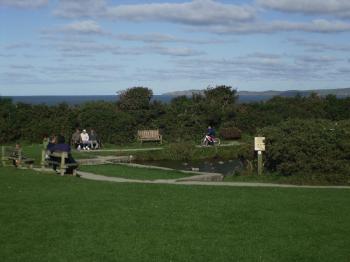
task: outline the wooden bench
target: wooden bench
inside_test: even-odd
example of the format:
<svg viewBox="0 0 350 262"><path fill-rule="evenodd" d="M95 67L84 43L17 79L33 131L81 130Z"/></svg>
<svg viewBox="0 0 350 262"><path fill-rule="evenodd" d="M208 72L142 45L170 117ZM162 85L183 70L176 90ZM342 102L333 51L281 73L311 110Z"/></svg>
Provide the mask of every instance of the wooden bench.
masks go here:
<svg viewBox="0 0 350 262"><path fill-rule="evenodd" d="M28 168L33 168L34 160L34 159L24 157L21 148L18 149L18 148L7 146L2 146L1 149L2 154L1 161L3 166L13 166L13 161L16 161L18 167L22 167L23 165L27 165L30 167ZM8 164L8 162L11 162L11 164Z"/></svg>
<svg viewBox="0 0 350 262"><path fill-rule="evenodd" d="M161 136L158 129L156 130L138 130L137 138L141 141L141 144L144 141L160 141L161 145L162 143L162 134Z"/></svg>
<svg viewBox="0 0 350 262"><path fill-rule="evenodd" d="M77 175L76 170L77 166L78 168L78 163L66 163L66 161L69 157L69 154L66 152L49 152L43 149L42 154L42 169L46 166L52 166L56 165L59 170L60 175L63 176L68 168L72 168L73 166L73 175L75 176ZM53 160L56 159L58 160Z"/></svg>

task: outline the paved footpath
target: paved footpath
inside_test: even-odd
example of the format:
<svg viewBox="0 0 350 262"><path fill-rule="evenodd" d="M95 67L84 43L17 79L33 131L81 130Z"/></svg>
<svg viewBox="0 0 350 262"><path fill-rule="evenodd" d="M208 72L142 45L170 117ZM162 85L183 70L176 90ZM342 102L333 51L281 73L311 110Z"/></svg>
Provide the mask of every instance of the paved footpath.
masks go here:
<svg viewBox="0 0 350 262"><path fill-rule="evenodd" d="M237 182L215 182L193 181L180 181L175 179L153 180L138 180L121 178L115 177L111 177L100 175L93 174L88 172L78 171L78 174L81 178L91 180L100 181L104 181L122 183L132 183L155 184L161 184L184 185L191 185L214 186L219 186L242 187L262 187L285 188L301 188L324 189L350 189L350 186L317 186L295 185L278 184L264 183Z"/></svg>

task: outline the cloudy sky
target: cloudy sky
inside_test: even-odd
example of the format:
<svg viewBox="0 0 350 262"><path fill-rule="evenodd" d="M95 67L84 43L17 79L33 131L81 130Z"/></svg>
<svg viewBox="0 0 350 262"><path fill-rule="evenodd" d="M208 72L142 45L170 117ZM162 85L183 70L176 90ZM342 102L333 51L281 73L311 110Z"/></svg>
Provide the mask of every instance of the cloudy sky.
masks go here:
<svg viewBox="0 0 350 262"><path fill-rule="evenodd" d="M336 88L350 87L350 0L344 0L189 0L30 0L0 0L0 95L55 95L112 94L135 85L149 87L157 94L173 91L204 88L223 84L232 86L240 91Z"/></svg>

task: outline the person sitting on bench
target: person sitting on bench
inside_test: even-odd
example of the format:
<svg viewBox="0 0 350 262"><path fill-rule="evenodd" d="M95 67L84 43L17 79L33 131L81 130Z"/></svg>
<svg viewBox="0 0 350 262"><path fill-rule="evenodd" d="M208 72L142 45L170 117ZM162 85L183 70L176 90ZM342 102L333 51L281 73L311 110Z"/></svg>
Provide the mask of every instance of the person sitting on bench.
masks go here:
<svg viewBox="0 0 350 262"><path fill-rule="evenodd" d="M11 152L11 157L12 157L16 158L12 160L14 166L17 167L20 165L20 161L19 156L20 158L20 153L21 147L19 143L16 143L15 147L12 153Z"/></svg>
<svg viewBox="0 0 350 262"><path fill-rule="evenodd" d="M89 139L89 135L84 128L81 134L80 133L81 141L81 146L83 150L90 150L89 144L90 146Z"/></svg>
<svg viewBox="0 0 350 262"><path fill-rule="evenodd" d="M95 130L93 129L92 128L89 135L90 145L91 149L98 149L100 147L99 144L98 140L99 140L98 136Z"/></svg>
<svg viewBox="0 0 350 262"><path fill-rule="evenodd" d="M23 154L21 147L22 146L18 143L16 143L15 147L12 153L11 152L11 157L13 157L12 162L15 167L17 167L21 166L21 162L25 162L28 163L33 164L34 161L30 159L26 159L28 158Z"/></svg>
<svg viewBox="0 0 350 262"><path fill-rule="evenodd" d="M67 144L66 145L64 136L60 135L57 138L57 143L51 147L50 151L53 152L66 152L68 153L68 157L65 161L65 163L76 163L76 162L72 156L71 152L71 148L70 145ZM68 168L67 168L65 173L68 174L73 174L73 170L78 167L76 166L72 166ZM57 166L57 165L53 165L53 168L56 172ZM51 159L58 162L61 160L57 158L58 159Z"/></svg>

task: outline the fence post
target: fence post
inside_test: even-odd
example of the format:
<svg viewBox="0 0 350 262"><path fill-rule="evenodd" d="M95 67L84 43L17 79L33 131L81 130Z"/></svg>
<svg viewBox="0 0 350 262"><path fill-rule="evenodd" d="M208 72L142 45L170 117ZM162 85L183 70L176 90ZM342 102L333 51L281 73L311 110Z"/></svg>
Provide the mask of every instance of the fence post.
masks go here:
<svg viewBox="0 0 350 262"><path fill-rule="evenodd" d="M5 146L1 146L1 151L2 153L1 158L2 166L6 167L4 166L6 166L5 151Z"/></svg>
<svg viewBox="0 0 350 262"><path fill-rule="evenodd" d="M41 167L44 168L45 166L45 156L46 150L44 149L42 150L41 161Z"/></svg>
<svg viewBox="0 0 350 262"><path fill-rule="evenodd" d="M262 158L262 151L258 151L258 175L261 176L262 174L263 169Z"/></svg>

